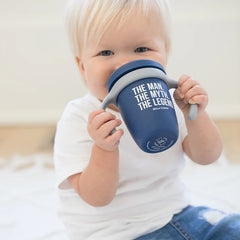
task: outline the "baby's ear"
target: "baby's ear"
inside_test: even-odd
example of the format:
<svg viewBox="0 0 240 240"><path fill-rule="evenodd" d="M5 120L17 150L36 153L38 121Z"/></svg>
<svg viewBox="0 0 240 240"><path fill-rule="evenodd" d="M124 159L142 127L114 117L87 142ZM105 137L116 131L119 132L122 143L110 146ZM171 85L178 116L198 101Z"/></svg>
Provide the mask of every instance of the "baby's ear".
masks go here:
<svg viewBox="0 0 240 240"><path fill-rule="evenodd" d="M85 79L85 70L84 65L80 58L77 56L76 55L75 59L78 66L80 72L84 79Z"/></svg>

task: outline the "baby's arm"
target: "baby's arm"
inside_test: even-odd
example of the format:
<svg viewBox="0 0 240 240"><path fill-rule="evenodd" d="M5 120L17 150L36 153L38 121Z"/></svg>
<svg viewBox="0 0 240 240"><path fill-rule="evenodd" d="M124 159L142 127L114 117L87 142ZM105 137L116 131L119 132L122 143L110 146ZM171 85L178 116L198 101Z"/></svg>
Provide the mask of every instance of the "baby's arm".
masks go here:
<svg viewBox="0 0 240 240"><path fill-rule="evenodd" d="M185 120L188 131L188 136L184 139L183 144L183 149L186 154L195 162L202 164L209 164L213 162L218 159L222 151L222 141L218 130L214 123L207 114L205 110L208 102L208 96L206 90L196 81L187 75L183 75L179 80L178 89L174 92L174 97L178 105L181 109L184 115ZM192 121L188 120L189 103L198 103L198 114L195 120Z"/></svg>
<svg viewBox="0 0 240 240"><path fill-rule="evenodd" d="M118 187L119 173L119 157L118 146L120 139L123 134L123 130L121 129L117 130L114 134L110 135L110 133L113 129L121 124L121 121L116 119L114 115L103 110L96 110L89 115L88 124L88 130L89 134L95 142L92 148L91 156L90 161L87 167L82 173L76 174L68 178L69 182L84 201L93 206L97 207L106 205L110 203L114 197Z"/></svg>

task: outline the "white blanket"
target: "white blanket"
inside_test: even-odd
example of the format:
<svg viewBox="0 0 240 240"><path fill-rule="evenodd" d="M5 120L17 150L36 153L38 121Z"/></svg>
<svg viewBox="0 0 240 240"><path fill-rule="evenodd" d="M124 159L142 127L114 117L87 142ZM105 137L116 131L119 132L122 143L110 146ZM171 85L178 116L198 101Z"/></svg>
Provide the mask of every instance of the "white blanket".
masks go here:
<svg viewBox="0 0 240 240"><path fill-rule="evenodd" d="M16 156L10 162L0 158L0 239L9 240L67 240L63 225L59 221L56 213L58 202L55 186L55 174L52 165L52 157L49 155L43 155L40 154L27 157ZM240 165L230 165L223 156L218 162L208 166L200 166L193 163L188 160L187 165L183 173L183 179L186 186L190 191L192 200L194 205L205 205L223 210L227 212L236 212L240 213Z"/></svg>

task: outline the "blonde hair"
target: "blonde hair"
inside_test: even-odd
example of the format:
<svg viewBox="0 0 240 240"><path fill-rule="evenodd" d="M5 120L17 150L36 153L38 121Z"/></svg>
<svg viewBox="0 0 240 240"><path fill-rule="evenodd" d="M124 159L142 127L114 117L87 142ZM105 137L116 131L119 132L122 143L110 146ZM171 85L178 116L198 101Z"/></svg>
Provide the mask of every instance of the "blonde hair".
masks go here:
<svg viewBox="0 0 240 240"><path fill-rule="evenodd" d="M171 45L170 32L170 27L171 17L169 5L168 0L69 0L66 10L65 18L66 20L66 25L70 43L71 48L74 55L80 57L82 49L85 47L89 39L93 36L100 40L104 33L112 23L118 22L118 26L124 23L127 18L135 11L141 12L142 14L147 16L152 9L159 15L161 23L164 29L164 32L166 44L166 49L168 53Z"/></svg>

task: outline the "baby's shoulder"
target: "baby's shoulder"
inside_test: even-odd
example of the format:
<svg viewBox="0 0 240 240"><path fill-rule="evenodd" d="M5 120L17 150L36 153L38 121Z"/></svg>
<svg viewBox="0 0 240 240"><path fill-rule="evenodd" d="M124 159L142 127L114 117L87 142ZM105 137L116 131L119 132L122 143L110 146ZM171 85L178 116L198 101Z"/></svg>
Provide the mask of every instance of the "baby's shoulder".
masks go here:
<svg viewBox="0 0 240 240"><path fill-rule="evenodd" d="M75 118L82 119L82 118L87 119L89 114L93 111L99 108L100 108L100 101L90 94L89 93L84 96L80 98L75 99L70 101L65 108L63 113L61 119L71 118Z"/></svg>

